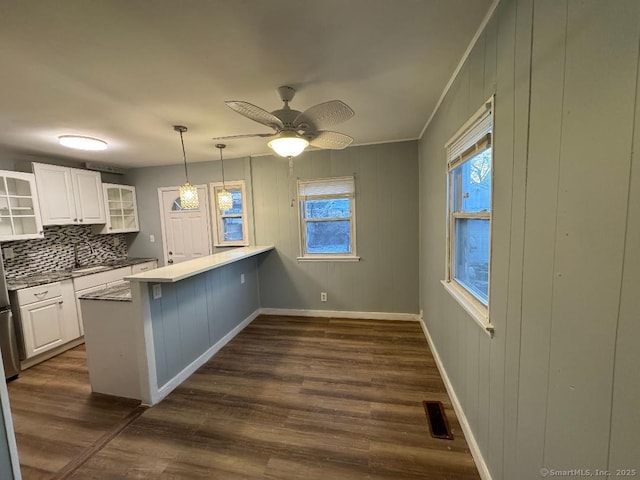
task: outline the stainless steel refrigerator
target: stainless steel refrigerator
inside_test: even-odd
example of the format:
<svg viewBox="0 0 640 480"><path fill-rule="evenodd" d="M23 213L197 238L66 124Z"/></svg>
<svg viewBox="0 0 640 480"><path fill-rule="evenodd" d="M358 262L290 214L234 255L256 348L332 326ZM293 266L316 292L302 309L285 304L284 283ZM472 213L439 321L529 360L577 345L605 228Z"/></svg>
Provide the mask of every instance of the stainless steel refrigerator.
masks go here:
<svg viewBox="0 0 640 480"><path fill-rule="evenodd" d="M12 379L18 376L20 372L20 364L15 330L6 283L2 254L0 248L0 348L2 355L6 379Z"/></svg>

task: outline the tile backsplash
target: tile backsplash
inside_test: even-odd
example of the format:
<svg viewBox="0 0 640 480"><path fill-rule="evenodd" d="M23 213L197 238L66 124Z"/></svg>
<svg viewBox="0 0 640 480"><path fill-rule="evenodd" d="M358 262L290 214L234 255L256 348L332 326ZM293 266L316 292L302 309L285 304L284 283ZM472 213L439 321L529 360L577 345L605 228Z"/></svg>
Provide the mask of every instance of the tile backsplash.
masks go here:
<svg viewBox="0 0 640 480"><path fill-rule="evenodd" d="M66 226L44 226L44 238L32 240L1 242L0 246L3 250L8 247L12 248L14 257L9 259L4 255L4 264L6 279L12 279L24 276L72 268L74 264L74 248L77 243L78 260L80 264L84 265L100 263L105 261L122 259L127 257L126 234L93 235L89 225L70 225ZM89 247L93 248L93 254Z"/></svg>

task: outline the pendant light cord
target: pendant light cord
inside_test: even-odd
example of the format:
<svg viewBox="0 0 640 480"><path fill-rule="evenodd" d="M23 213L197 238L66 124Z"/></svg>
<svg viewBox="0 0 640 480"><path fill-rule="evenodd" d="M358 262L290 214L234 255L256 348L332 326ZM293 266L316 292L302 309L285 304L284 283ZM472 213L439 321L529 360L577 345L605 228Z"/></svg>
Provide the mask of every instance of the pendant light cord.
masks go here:
<svg viewBox="0 0 640 480"><path fill-rule="evenodd" d="M181 130L178 132L180 133L181 145L182 145L183 157L185 172L185 177L188 184L188 175L187 170L186 155L185 148L183 138L183 131Z"/></svg>
<svg viewBox="0 0 640 480"><path fill-rule="evenodd" d="M222 173L222 176L223 190L226 190L225 180L224 173L224 164L223 160L222 149L225 147L223 146L218 146L220 153L220 157Z"/></svg>

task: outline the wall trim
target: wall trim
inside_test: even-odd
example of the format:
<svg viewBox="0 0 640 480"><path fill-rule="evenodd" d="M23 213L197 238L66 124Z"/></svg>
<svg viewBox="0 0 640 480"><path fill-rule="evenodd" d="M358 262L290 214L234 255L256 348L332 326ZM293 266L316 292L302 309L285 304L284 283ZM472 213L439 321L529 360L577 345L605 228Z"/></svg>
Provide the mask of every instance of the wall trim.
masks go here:
<svg viewBox="0 0 640 480"><path fill-rule="evenodd" d="M227 334L193 361L174 377L157 390L157 395L153 396L154 404L158 403L163 399L196 371L201 366L209 360L223 347L247 326L260 315L262 309L258 308L247 317L243 321Z"/></svg>
<svg viewBox="0 0 640 480"><path fill-rule="evenodd" d="M419 318L419 322L434 358L438 369L445 385L448 394L452 402L452 405L455 411L470 449L472 456L477 467L482 480L493 480L479 446L473 433L451 382L449 378L433 341L430 335L423 318Z"/></svg>
<svg viewBox="0 0 640 480"><path fill-rule="evenodd" d="M501 0L493 0L493 1L477 30L460 60L456 68L452 74L432 112L425 125L420 133L418 138L421 140L429 125L435 116L448 92L452 86L455 80L471 52L492 16L500 1Z"/></svg>
<svg viewBox="0 0 640 480"><path fill-rule="evenodd" d="M344 311L332 310L287 309L276 308L261 308L259 314L269 315L292 316L332 318L362 319L375 320L390 320L413 321L419 321L419 315L410 313L373 312Z"/></svg>

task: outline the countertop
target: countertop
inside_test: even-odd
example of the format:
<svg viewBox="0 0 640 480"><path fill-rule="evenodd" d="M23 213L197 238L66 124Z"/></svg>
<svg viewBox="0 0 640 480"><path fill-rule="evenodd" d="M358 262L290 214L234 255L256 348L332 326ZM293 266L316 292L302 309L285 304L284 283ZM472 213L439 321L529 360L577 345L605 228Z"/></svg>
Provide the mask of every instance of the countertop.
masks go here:
<svg viewBox="0 0 640 480"><path fill-rule="evenodd" d="M81 271L69 269L31 275L11 279L7 279L7 289L13 291L21 289L69 279L92 274L99 273L119 268L157 260L156 258L126 258L89 265L84 265L78 268L100 267L98 266L107 267L96 271Z"/></svg>
<svg viewBox="0 0 640 480"><path fill-rule="evenodd" d="M96 300L119 301L126 301L131 302L131 290L129 281L125 281L116 285L93 292L85 294L78 298L82 300Z"/></svg>
<svg viewBox="0 0 640 480"><path fill-rule="evenodd" d="M198 274L256 255L269 251L275 248L272 244L267 246L254 246L237 248L223 252L205 256L176 264L162 267L152 270L125 277L125 280L140 282L144 282L173 283Z"/></svg>

